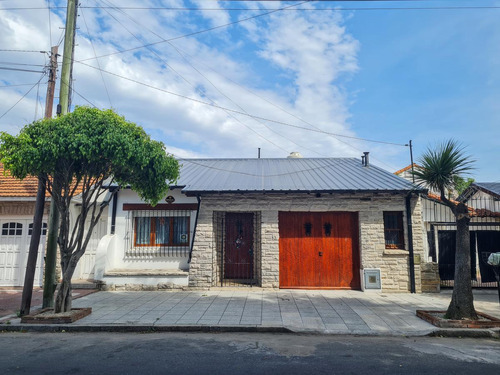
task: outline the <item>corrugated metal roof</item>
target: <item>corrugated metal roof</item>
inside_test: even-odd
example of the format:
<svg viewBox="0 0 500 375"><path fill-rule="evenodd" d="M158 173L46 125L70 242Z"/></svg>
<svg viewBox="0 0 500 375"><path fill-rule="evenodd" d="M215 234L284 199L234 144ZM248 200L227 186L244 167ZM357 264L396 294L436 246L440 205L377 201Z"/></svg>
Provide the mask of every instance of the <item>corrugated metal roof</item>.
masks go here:
<svg viewBox="0 0 500 375"><path fill-rule="evenodd" d="M282 158L278 159L179 159L181 165L180 178L176 185L183 187L183 191L187 194L215 192L297 192L345 191L400 191L421 190L406 180L380 168L372 164L367 167L362 166L361 160L354 158L299 158L293 159Z"/></svg>
<svg viewBox="0 0 500 375"><path fill-rule="evenodd" d="M488 191L499 196L500 196L500 182L476 182L472 184L478 187Z"/></svg>

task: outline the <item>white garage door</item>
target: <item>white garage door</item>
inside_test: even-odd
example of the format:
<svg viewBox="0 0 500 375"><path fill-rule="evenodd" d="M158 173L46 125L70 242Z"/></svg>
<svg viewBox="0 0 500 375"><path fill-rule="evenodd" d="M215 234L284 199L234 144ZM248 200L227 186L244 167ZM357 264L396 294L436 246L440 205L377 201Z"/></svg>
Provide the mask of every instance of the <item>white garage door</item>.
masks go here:
<svg viewBox="0 0 500 375"><path fill-rule="evenodd" d="M23 286L24 280L32 229L32 218L26 218L6 219L0 219L0 286ZM42 276L43 262L47 228L47 224L44 222L37 261L37 265L34 282L34 286L42 286Z"/></svg>

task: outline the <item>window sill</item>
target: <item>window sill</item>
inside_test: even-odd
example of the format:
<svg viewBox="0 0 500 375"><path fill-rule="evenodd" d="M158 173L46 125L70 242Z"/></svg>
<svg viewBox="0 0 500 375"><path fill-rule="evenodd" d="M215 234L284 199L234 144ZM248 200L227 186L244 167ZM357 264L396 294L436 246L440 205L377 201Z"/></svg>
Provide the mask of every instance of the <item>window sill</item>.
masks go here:
<svg viewBox="0 0 500 375"><path fill-rule="evenodd" d="M383 254L384 255L409 255L409 253L407 250L401 249L384 249Z"/></svg>

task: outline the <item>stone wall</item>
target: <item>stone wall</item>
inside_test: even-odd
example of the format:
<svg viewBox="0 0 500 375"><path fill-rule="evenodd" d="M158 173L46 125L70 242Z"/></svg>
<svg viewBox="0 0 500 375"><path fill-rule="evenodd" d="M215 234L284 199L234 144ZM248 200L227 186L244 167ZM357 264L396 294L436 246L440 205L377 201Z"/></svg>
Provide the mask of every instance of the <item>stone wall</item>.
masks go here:
<svg viewBox="0 0 500 375"><path fill-rule="evenodd" d="M398 291L405 292L410 290L408 241L406 218L405 195L384 193L376 194L362 194L288 194L227 194L202 197L189 274L189 283L190 287L207 288L215 285L220 281L216 271L217 259L217 243L216 229L218 213L229 212L260 212L260 253L256 258L257 265L260 269L258 284L264 287L279 287L279 236L278 211L308 211L319 212L336 211L359 212L360 247L361 268L381 268L381 274L383 291ZM405 250L385 249L383 211L404 211ZM413 197L412 202L413 240L414 245L416 290L421 292L421 281L420 260L424 258L424 229L422 221L420 199Z"/></svg>
<svg viewBox="0 0 500 375"><path fill-rule="evenodd" d="M424 263L421 267L421 277L422 281L421 282L422 286L421 289L423 293L440 293L440 286L439 267L438 263Z"/></svg>

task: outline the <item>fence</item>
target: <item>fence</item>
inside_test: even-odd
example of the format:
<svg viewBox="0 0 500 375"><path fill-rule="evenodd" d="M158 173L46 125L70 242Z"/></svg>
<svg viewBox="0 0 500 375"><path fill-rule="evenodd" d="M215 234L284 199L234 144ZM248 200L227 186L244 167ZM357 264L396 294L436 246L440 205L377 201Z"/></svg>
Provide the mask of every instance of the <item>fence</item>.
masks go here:
<svg viewBox="0 0 500 375"><path fill-rule="evenodd" d="M497 285L492 267L487 264L487 259L492 252L500 252L500 200L484 194L477 194L465 202L468 207L471 218L469 226L470 234L471 278L473 287L496 287ZM456 219L451 209L442 202L438 197L431 194L423 200L423 218L427 232L428 254L429 260L439 263L439 271L442 287L453 287L455 264L456 232Z"/></svg>

